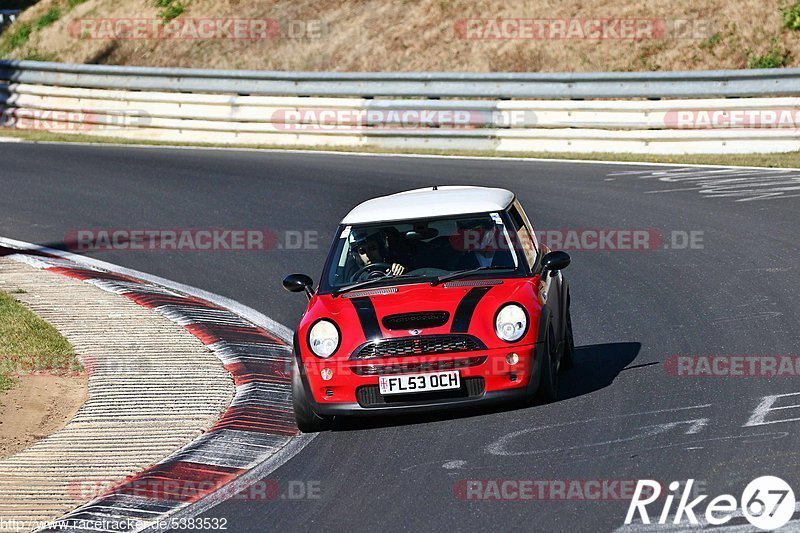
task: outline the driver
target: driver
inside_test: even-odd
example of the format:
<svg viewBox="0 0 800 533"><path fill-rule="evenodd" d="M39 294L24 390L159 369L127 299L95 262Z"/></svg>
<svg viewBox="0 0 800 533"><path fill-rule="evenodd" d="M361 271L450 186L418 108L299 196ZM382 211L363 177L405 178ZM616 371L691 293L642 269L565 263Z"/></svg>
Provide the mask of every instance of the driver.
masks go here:
<svg viewBox="0 0 800 533"><path fill-rule="evenodd" d="M494 266L499 254L495 254L499 245L496 240L498 237L496 225L489 217L464 221L459 221L458 226L463 236L465 252L459 260L455 268L459 270Z"/></svg>
<svg viewBox="0 0 800 533"><path fill-rule="evenodd" d="M394 263L385 257L384 251L386 248L381 241L385 241L378 232L371 235L354 235L350 250L360 268L373 264L385 263L391 266L384 271L385 275L394 276L399 276L405 271L405 267L398 263ZM369 268L360 275L358 280L367 279L371 272Z"/></svg>

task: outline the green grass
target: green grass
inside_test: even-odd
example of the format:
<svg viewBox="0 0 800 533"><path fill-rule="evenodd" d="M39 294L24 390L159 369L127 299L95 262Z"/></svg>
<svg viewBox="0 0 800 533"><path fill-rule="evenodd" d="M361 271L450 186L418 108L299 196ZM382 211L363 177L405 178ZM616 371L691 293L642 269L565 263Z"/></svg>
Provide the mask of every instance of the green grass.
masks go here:
<svg viewBox="0 0 800 533"><path fill-rule="evenodd" d="M32 49L25 52L22 58L25 60L38 61L59 62L58 54L47 52L42 52L37 49Z"/></svg>
<svg viewBox="0 0 800 533"><path fill-rule="evenodd" d="M56 329L40 318L9 294L0 290L0 393L14 386L16 375L38 371L64 372L62 371L77 372L82 370L81 366L75 357L72 346ZM20 294L26 292L18 289L13 293Z"/></svg>
<svg viewBox="0 0 800 533"><path fill-rule="evenodd" d="M50 8L47 12L36 20L35 25L37 30L41 30L57 21L61 16L61 10L56 6Z"/></svg>
<svg viewBox="0 0 800 533"><path fill-rule="evenodd" d="M4 374L0 373L0 393L1 393L10 389L15 385L15 380L11 377Z"/></svg>
<svg viewBox="0 0 800 533"><path fill-rule="evenodd" d="M30 37L32 30L30 23L18 23L10 27L2 37L2 42L0 42L0 56L6 56L11 52L27 43Z"/></svg>
<svg viewBox="0 0 800 533"><path fill-rule="evenodd" d="M176 18L185 12L186 8L185 4L178 0L154 0L154 5L159 8L158 16L165 22L168 22Z"/></svg>
<svg viewBox="0 0 800 533"><path fill-rule="evenodd" d="M721 33L717 32L712 35L701 42L699 46L702 49L712 50L722 39Z"/></svg>
<svg viewBox="0 0 800 533"><path fill-rule="evenodd" d="M771 47L768 51L761 55L751 55L748 64L748 68L752 69L775 68L780 68L785 66L789 60L789 52L779 45L777 37L774 37L771 41Z"/></svg>
<svg viewBox="0 0 800 533"><path fill-rule="evenodd" d="M71 9L77 6L86 2L88 0L68 0L67 4L69 9Z"/></svg>
<svg viewBox="0 0 800 533"><path fill-rule="evenodd" d="M737 154L725 155L709 154L687 155L647 155L628 153L576 153L572 152L558 153L527 151L529 152L503 152L466 150L393 149L369 145L354 147L314 146L244 145L209 143L189 143L136 140L108 137L100 137L78 134L53 133L41 131L17 130L9 128L0 128L0 136L13 137L33 142L73 142L103 144L161 146L189 146L203 148L219 148L267 150L319 150L341 152L354 152L398 154L445 155L470 157L523 158L567 159L594 161L647 162L655 163L754 166L772 168L800 168L800 152L793 152L770 154Z"/></svg>
<svg viewBox="0 0 800 533"><path fill-rule="evenodd" d="M779 68L785 66L788 60L788 54L781 50L777 49L773 49L762 55L756 55L752 56L748 64L748 68L752 69Z"/></svg>

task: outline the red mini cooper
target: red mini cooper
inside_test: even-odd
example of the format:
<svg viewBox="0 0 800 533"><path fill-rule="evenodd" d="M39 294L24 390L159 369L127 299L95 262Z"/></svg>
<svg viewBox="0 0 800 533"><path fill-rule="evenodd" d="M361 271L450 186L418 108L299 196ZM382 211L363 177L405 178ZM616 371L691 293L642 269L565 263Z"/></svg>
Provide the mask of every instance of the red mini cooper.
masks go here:
<svg viewBox="0 0 800 533"><path fill-rule="evenodd" d="M538 243L532 225L512 191L496 188L444 186L409 191L365 201L348 213L339 226L316 292L309 276L295 273L284 278L283 287L292 292L305 292L310 300L294 336L293 404L297 424L303 432L324 430L335 416L417 412L510 400L556 400L559 369L572 364L574 352L568 284L560 272L571 262L568 253L548 250Z"/></svg>

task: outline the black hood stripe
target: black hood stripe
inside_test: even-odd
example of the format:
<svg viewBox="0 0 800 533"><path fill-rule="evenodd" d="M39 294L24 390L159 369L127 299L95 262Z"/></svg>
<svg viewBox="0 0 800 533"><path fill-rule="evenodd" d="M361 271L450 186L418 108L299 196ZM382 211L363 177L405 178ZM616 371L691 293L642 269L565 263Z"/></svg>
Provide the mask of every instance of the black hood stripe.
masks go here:
<svg viewBox="0 0 800 533"><path fill-rule="evenodd" d="M382 338L383 336L375 310L374 306L369 297L359 297L350 299L355 309L362 327L365 338L369 341Z"/></svg>
<svg viewBox="0 0 800 533"><path fill-rule="evenodd" d="M462 300L459 303L456 309L450 331L453 333L467 333L468 331L472 316L477 305L481 299L492 287L475 287L469 290Z"/></svg>

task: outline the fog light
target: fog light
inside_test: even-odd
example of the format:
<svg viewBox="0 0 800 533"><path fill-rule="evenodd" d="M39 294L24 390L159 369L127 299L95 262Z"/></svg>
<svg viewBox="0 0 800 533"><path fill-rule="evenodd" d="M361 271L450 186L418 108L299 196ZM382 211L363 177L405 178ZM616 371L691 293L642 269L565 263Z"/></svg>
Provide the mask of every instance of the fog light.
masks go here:
<svg viewBox="0 0 800 533"><path fill-rule="evenodd" d="M517 353L510 353L506 356L506 360L509 365L514 365L518 363L519 361L519 357Z"/></svg>
<svg viewBox="0 0 800 533"><path fill-rule="evenodd" d="M328 368L325 368L321 370L321 376L323 380L330 380L333 376L333 370L332 370Z"/></svg>
<svg viewBox="0 0 800 533"><path fill-rule="evenodd" d="M331 389L326 389L325 393L326 395L326 397L332 397L334 393L335 392Z"/></svg>

